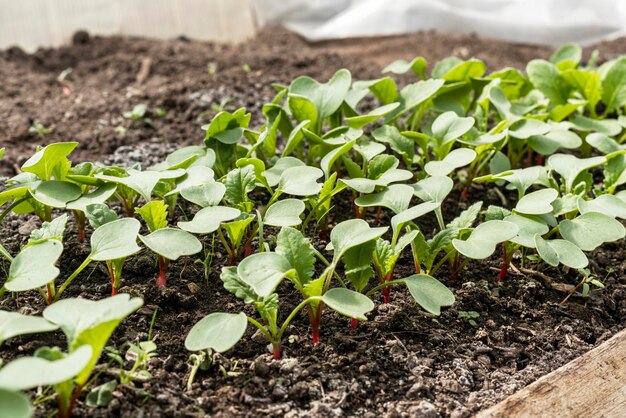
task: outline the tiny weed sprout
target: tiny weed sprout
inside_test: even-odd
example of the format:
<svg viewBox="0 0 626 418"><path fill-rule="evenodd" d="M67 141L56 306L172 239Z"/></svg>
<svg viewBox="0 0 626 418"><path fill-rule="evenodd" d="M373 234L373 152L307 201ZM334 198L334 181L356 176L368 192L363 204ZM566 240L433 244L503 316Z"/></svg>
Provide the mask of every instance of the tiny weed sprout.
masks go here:
<svg viewBox="0 0 626 418"><path fill-rule="evenodd" d="M602 245L624 245L626 212L626 58L620 57L596 66L597 55L583 64L581 48L568 44L547 60L531 60L524 71L508 68L490 73L480 59L445 58L431 66L423 57L391 63L376 80L354 80L349 70L340 69L325 83L301 75L286 85L275 85L276 95L253 116L246 108L235 109L224 100L193 118L203 122L204 139L197 144L178 148L154 165L108 166L94 162L71 163L70 157L78 142L51 143L37 148L0 190L0 222L7 219L29 231L29 240L0 242L0 254L7 270L0 294L37 290L47 305L41 317L0 310L0 344L19 335L61 331L67 336L68 350L45 346L0 368L0 417L20 418L33 415L27 390L50 386L58 399L59 417L69 417L84 388L96 381L85 402L92 407L108 404L119 386L149 379L148 363L158 353L151 326L147 339L142 336L107 348L110 364L116 366L114 380L104 381L91 376L107 341L120 322L141 306L142 300L119 293L125 262L144 248L152 253L158 266L157 286L167 286L168 266L173 265L193 293L214 278L226 289L212 311L190 328L184 344L190 355L189 390L200 370L220 369L226 377L235 367L221 366L221 357L249 333L249 325L270 344L274 359L280 359L286 337L295 339L308 322L312 343L319 344L329 316L339 314L350 319L352 335L378 303L398 303L403 292L431 316L456 303L454 290L471 278L465 266L497 271L497 281L504 281L508 274L562 278L568 296L586 297L604 287L604 265L593 260ZM91 271L110 280L112 296L96 301L61 297L94 260L107 267ZM139 104L124 115L127 129L140 128L165 112ZM475 327L485 312L457 310L458 321ZM101 290L85 280L80 292L96 300ZM48 128L34 122L32 138L46 136ZM87 257L77 262L67 246L74 245Z"/></svg>

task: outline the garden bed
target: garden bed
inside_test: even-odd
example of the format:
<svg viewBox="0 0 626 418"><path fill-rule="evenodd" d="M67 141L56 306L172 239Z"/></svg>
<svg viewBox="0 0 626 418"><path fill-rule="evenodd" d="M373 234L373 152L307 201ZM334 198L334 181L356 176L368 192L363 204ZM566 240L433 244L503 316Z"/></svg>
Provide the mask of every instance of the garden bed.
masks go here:
<svg viewBox="0 0 626 418"><path fill-rule="evenodd" d="M184 340L191 327L204 316L215 311L238 312L244 304L224 288L218 274L227 257L219 244L208 279L194 257L184 257L170 266L167 289L153 285L157 270L152 255L144 251L125 263L121 292L144 298L144 306L121 324L108 344L120 348L125 342L145 340L153 313L157 311L153 331L158 355L148 362L152 378L117 387L107 407L89 408L80 400L75 416L182 416L289 416L334 417L471 416L591 349L621 330L626 319L625 243L608 243L589 255L595 275L604 280L605 289L592 290L587 298L573 296L565 303L560 303L578 279L575 274L547 266L539 271L514 268L504 282L495 281L500 269L499 257L469 262L456 281L451 281L445 263L437 277L453 290L457 302L437 317L422 311L403 287L393 291L391 304L379 303L357 330L351 330L347 318L328 312L321 330L321 344L311 347L307 315L300 314L288 330L281 361L274 361L265 341L253 337L252 326L236 348L215 356L210 370L199 371L190 391L185 388L190 368ZM422 55L431 62L453 55L481 58L493 69L509 66L524 68L529 59L551 56L551 49L513 45L466 36L446 36L430 33L373 40L353 40L310 45L283 30L263 32L258 39L236 48L181 40L162 42L134 39L76 37L74 46L25 55L16 50L3 51L0 60L0 133L7 154L0 162L2 175L12 176L39 144L76 140L81 144L72 155L72 161L96 160L112 165L155 164L181 145L198 145L205 135L200 129L220 110L232 110L245 106L252 114L252 128L262 123L260 106L273 98L272 82L286 84L302 73L325 82L338 68L349 68L356 79L378 78L381 68L393 60ZM90 267L64 294L98 300L111 294L106 269ZM0 357L6 362L44 345L65 345L60 333L14 338L0 346ZM0 234L7 249L14 255L40 224L37 218L8 217ZM69 221L61 276L69 276L89 252L88 245L77 241L75 224ZM3 297L0 308L27 314L39 314L46 307L36 293L25 293L14 299ZM470 190L470 202L482 200L485 207L502 204L502 199L489 184L478 184ZM349 218L354 211L348 193L335 200L329 221L332 225ZM152 125L128 121L121 115L144 102L153 114ZM449 221L468 206L456 188L442 208ZM414 274L413 261L408 251L403 254L394 273L397 278ZM625 40L599 45L603 60L624 51ZM296 306L301 296L283 283L280 303ZM116 377L113 365L98 376L97 384ZM327 242L319 238L314 247L323 252ZM425 218L425 225L438 225L433 214ZM36 121L53 132L32 129ZM58 75L70 67L73 71L61 81ZM384 213L381 224L389 225L389 217ZM515 202L515 194L503 196Z"/></svg>

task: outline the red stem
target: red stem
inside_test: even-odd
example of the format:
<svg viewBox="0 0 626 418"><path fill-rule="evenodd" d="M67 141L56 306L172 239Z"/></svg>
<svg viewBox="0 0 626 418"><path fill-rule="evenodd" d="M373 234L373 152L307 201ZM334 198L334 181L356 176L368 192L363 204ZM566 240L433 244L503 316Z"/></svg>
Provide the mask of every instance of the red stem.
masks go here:
<svg viewBox="0 0 626 418"><path fill-rule="evenodd" d="M107 266L111 281L112 290L111 291L111 296L115 296L117 293L117 289L115 285L115 277L112 264L107 262Z"/></svg>
<svg viewBox="0 0 626 418"><path fill-rule="evenodd" d="M250 241L248 241L245 246L245 250L244 257L247 257L251 255L252 253L252 246Z"/></svg>
<svg viewBox="0 0 626 418"><path fill-rule="evenodd" d="M502 263L500 271L498 275L498 281L503 282L507 276L508 268L510 261L507 256L506 243L503 243L502 246L503 249L502 254Z"/></svg>
<svg viewBox="0 0 626 418"><path fill-rule="evenodd" d="M382 207L379 206L376 213L375 220L376 225L379 225L380 223L380 219Z"/></svg>
<svg viewBox="0 0 626 418"><path fill-rule="evenodd" d="M159 286L166 287L167 283L166 278L167 262L162 256L158 256L159 274L156 281L156 285Z"/></svg>
<svg viewBox="0 0 626 418"><path fill-rule="evenodd" d="M454 261L452 264L451 269L451 280L455 282L458 281L458 269L460 262L460 255L456 253Z"/></svg>
<svg viewBox="0 0 626 418"><path fill-rule="evenodd" d="M279 344L272 344L273 350L273 359L276 360L280 360L281 356L281 348Z"/></svg>
<svg viewBox="0 0 626 418"><path fill-rule="evenodd" d="M466 186L463 190L460 197L460 201L466 201L468 197L469 191L469 186Z"/></svg>
<svg viewBox="0 0 626 418"><path fill-rule="evenodd" d="M389 285L388 287L384 287L382 290L383 296L383 303L387 304L391 302L391 288ZM384 277L384 282L388 282L392 280L392 276L393 274L394 273L390 272Z"/></svg>
<svg viewBox="0 0 626 418"><path fill-rule="evenodd" d="M353 318L352 317L350 326L352 330L356 330L357 329L359 325L359 321L355 318Z"/></svg>
<svg viewBox="0 0 626 418"><path fill-rule="evenodd" d="M313 345L317 345L320 341L320 327L321 317L323 306L320 302L317 309L311 317L312 337L312 341Z"/></svg>

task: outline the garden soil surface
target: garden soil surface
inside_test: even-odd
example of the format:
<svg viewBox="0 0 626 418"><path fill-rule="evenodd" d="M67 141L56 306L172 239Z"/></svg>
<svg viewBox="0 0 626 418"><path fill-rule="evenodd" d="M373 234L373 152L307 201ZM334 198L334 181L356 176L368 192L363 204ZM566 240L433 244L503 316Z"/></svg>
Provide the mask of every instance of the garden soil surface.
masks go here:
<svg viewBox="0 0 626 418"><path fill-rule="evenodd" d="M110 341L111 346L124 350L124 343L145 340L153 313L157 311L153 334L159 354L149 361L148 370L154 377L117 387L108 406L90 408L81 396L74 416L119 417L351 417L467 417L491 405L610 338L626 324L626 244L607 244L591 255L593 272L607 287L592 291L588 298L574 296L565 303L560 302L578 279L574 272L541 267L527 261L522 269L519 257L505 282L496 282L499 259L469 263L453 283L445 267L436 275L454 290L457 302L437 318L417 308L405 289L393 289L391 304L378 303L368 320L353 331L347 319L326 311L321 344L311 346L307 316L302 313L289 329L281 361L273 361L266 344L250 331L232 351L214 356L212 366L199 372L190 390L185 389L190 368L183 341L192 325L211 311L241 311L243 304L223 288L217 274L225 261L225 253L218 245L208 279L193 258L180 259L169 268L167 289L154 286L157 269L153 258L145 252L126 262L121 291L145 298L144 308L124 321ZM344 66L360 79L379 77L381 68L395 59L423 55L431 63L450 55L483 58L491 70L506 66L523 68L528 60L551 55L545 47L514 45L471 36L445 35L429 32L391 38L332 41L311 45L284 30L265 30L253 41L234 47L180 39L169 41L76 35L72 46L26 54L16 48L0 52L0 144L8 149L0 167L0 175L11 176L39 144L78 139L75 161L92 160L113 164L153 164L181 145L200 144L204 136L200 128L221 108L232 110L245 105L253 114L253 128L260 124L260 106L273 97L272 83L286 83L302 73L324 80ZM92 266L68 290L68 295L99 299L111 293L103 266ZM6 361L31 353L40 345L64 345L64 337L58 333L11 339L0 348L0 358ZM15 254L38 223L37 219L9 217L0 233L8 249ZM72 221L66 238L62 278L78 267L88 252L87 245L78 242ZM39 315L45 306L36 293L1 299L0 308ZM121 114L140 102L165 111L165 117L153 116L153 126L124 119ZM472 188L469 200L501 205L510 195L501 195L486 186ZM603 60L626 52L626 39L596 45ZM336 201L332 224L351 216L351 203L347 196ZM456 190L444 208L449 221L465 207ZM96 385L115 378L120 371L114 363L100 369ZM279 289L287 308L297 305L299 296L286 286ZM396 278L413 274L411 258L403 257L396 270ZM46 135L28 131L35 120L54 131ZM471 311L479 313L474 325L459 315ZM41 417L54 406L51 400L36 408ZM71 68L71 72L60 82L59 73ZM434 219L426 219L425 230L437 223ZM326 242L317 239L316 245L322 252Z"/></svg>

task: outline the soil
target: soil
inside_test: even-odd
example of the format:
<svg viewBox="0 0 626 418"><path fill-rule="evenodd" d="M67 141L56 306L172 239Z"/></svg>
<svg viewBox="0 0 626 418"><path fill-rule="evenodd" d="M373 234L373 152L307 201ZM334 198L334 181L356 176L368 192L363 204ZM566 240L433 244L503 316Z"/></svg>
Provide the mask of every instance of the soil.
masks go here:
<svg viewBox="0 0 626 418"><path fill-rule="evenodd" d="M457 303L437 318L419 309L404 289L393 289L391 304L378 303L368 320L352 332L347 319L326 311L321 344L311 347L307 315L298 315L284 343L282 361L273 361L266 344L253 336L252 328L234 350L213 356L211 368L198 373L190 391L185 390L190 364L182 341L193 324L212 311L241 311L243 304L223 288L217 274L225 261L225 252L218 245L208 280L194 258L183 258L170 266L167 289L154 286L157 269L154 258L144 251L125 264L121 291L145 298L145 306L121 324L109 344L121 350L125 343L146 340L152 314L157 311L153 334L159 352L147 365L152 378L117 387L107 407L90 408L80 399L74 416L117 417L349 417L467 417L498 401L608 339L626 324L626 244L607 244L591 255L592 270L607 286L560 304L565 294L554 289L576 283L575 273L526 264L524 272L512 271L505 282L496 282L499 259L469 263L454 283L444 266L438 275L455 293ZM253 114L253 127L258 125L261 105L273 97L272 83L287 83L300 73L326 80L337 68L348 67L357 78L375 78L386 64L395 59L424 55L431 63L452 54L483 59L491 69L507 66L522 68L529 59L551 55L548 48L503 43L474 36L446 35L429 32L399 37L335 41L311 45L282 29L262 31L256 39L240 46L225 46L182 39L163 41L129 38L76 36L74 46L42 50L28 56L16 48L0 52L0 144L8 149L0 173L11 176L38 145L63 140L79 140L76 160L98 160L110 164L152 164L180 145L200 143L204 135L199 126L209 121L221 106L234 109L245 105ZM98 299L111 294L106 273L101 265L92 265L68 290L67 295ZM30 353L42 345L65 345L59 333L9 339L0 349L0 358L6 361ZM8 218L0 231L3 242L13 254L39 224L34 218ZM69 222L61 277L66 277L87 256L88 246L77 241L74 222ZM36 293L0 300L0 308L38 314L46 307ZM123 118L122 113L143 102L153 111L153 126ZM603 60L626 51L626 39L596 45ZM470 200L501 205L498 194L478 186L470 191ZM351 202L345 196L337 200L332 224L351 214ZM457 190L444 207L449 221L464 208ZM396 278L412 274L412 260L406 256L397 264ZM115 366L101 368L96 384L115 378ZM280 289L287 307L296 305L298 297L287 287ZM35 120L54 131L45 135L28 132ZM480 313L474 326L458 315L470 310ZM62 83L56 79L67 68L73 69ZM319 239L315 245L322 251L326 243ZM160 119L155 113L158 107L166 112ZM436 222L426 218L423 229ZM37 414L45 416L41 404ZM43 403L50 411L53 402Z"/></svg>

